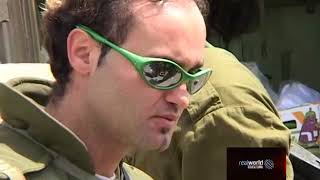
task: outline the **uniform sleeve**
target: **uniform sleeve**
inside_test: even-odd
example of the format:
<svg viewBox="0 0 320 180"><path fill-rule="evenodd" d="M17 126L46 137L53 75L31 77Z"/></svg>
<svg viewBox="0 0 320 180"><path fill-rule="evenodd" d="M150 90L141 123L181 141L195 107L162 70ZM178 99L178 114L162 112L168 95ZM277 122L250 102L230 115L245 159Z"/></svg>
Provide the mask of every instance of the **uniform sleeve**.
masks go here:
<svg viewBox="0 0 320 180"><path fill-rule="evenodd" d="M222 179L220 180L226 179L227 171L227 158L226 152L228 147L285 147L288 151L289 141L289 132L277 115L264 106L258 104L256 105L238 106L224 107L208 113L199 120L193 127L193 128L185 132L181 146L182 156L182 180L190 180L199 179L203 180ZM288 165L287 172L288 179L292 179L292 171L290 161L287 160Z"/></svg>

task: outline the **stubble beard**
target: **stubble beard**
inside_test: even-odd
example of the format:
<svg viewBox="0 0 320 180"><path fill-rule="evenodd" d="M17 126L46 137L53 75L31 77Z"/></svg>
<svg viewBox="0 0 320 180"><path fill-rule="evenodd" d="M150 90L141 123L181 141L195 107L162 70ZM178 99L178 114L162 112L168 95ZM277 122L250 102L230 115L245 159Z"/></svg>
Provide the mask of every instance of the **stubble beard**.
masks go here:
<svg viewBox="0 0 320 180"><path fill-rule="evenodd" d="M169 131L173 131L169 129L171 128L162 128L160 131L161 133L164 137L162 143L157 150L160 152L161 152L165 150L169 147L171 139L173 133Z"/></svg>

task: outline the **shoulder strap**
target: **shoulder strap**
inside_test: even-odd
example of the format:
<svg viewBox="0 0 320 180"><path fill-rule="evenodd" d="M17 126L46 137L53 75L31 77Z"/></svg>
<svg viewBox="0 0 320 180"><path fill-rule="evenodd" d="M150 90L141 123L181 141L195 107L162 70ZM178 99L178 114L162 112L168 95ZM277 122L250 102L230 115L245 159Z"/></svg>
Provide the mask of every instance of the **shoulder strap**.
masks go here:
<svg viewBox="0 0 320 180"><path fill-rule="evenodd" d="M23 174L20 170L12 166L3 160L0 159L0 180L3 176L5 178L9 178L11 180L26 180L26 179Z"/></svg>

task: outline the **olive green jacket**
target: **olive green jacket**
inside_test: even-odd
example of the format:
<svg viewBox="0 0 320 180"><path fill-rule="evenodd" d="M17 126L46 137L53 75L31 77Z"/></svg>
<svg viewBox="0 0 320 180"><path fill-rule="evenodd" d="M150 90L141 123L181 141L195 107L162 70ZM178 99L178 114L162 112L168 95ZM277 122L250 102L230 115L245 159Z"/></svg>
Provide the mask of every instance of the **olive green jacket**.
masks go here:
<svg viewBox="0 0 320 180"><path fill-rule="evenodd" d="M227 175L226 153L228 147L285 147L288 151L290 139L290 131L285 127L280 119L276 109L262 85L251 72L240 63L237 60L232 54L224 50L212 47L205 50L205 66L209 67L213 69L213 73L209 81L202 90L201 90L191 98L191 104L183 114L179 122L178 127L174 135L169 149L161 153L155 152L138 152L131 157L127 160L135 166L140 168L152 176L157 180L225 180ZM287 157L287 179L293 179L293 175L292 166L290 161Z"/></svg>
<svg viewBox="0 0 320 180"><path fill-rule="evenodd" d="M0 111L3 121L0 125L0 179L11 179L18 180L26 178L32 180L96 180L94 168L85 146L83 142L69 130L51 116L45 112L43 106L47 104L48 99L48 95L51 90L51 83L48 81L28 78L23 79L17 79L9 81L7 85L0 83ZM121 162L115 176L120 180L148 180L152 179L141 171L131 166Z"/></svg>

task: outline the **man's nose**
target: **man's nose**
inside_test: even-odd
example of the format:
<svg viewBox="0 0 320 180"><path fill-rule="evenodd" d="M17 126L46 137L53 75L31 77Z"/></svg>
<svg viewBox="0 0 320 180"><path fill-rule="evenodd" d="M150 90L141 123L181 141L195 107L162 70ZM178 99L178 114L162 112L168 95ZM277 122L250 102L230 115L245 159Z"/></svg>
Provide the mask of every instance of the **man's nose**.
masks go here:
<svg viewBox="0 0 320 180"><path fill-rule="evenodd" d="M178 109L185 109L189 105L189 101L190 95L188 91L187 92L187 88L186 84L182 84L176 88L167 92L166 92L165 96L165 100L168 102L175 104L180 108Z"/></svg>

